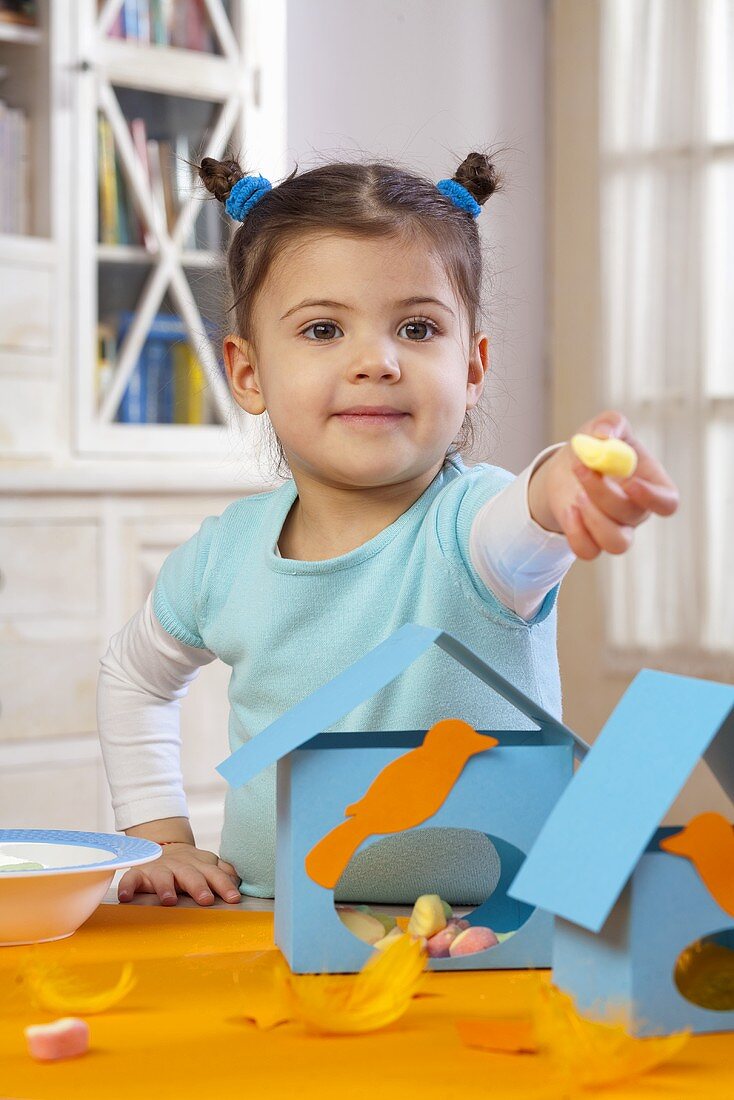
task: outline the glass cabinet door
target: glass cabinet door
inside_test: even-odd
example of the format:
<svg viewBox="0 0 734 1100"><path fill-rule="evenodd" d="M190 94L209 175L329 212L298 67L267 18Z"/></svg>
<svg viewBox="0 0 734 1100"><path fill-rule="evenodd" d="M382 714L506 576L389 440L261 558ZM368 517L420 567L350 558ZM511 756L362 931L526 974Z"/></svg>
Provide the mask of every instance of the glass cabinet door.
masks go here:
<svg viewBox="0 0 734 1100"><path fill-rule="evenodd" d="M126 452L223 450L225 430L248 419L231 400L222 363L222 337L231 329L231 294L225 273L225 252L234 226L219 203L200 183L196 167L204 156L223 157L227 150L244 148L245 122L253 75L242 45L245 0L90 0L89 31L80 24L80 130L87 130L86 155L80 137L80 177L86 172L85 209L80 206L80 262L91 275L81 281L79 424L82 447Z"/></svg>

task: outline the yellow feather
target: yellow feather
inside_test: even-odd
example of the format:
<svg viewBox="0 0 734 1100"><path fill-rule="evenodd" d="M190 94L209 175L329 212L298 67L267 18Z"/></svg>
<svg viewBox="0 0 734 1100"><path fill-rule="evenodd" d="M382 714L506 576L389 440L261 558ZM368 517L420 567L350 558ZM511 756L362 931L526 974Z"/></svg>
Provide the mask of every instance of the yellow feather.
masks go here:
<svg viewBox="0 0 734 1100"><path fill-rule="evenodd" d="M327 1033L356 1033L373 1031L389 1025L404 1014L417 990L427 959L426 951L421 941L406 935L396 939L393 944L372 956L358 975L319 975L289 976L287 980L296 1016L314 1030Z"/></svg>
<svg viewBox="0 0 734 1100"><path fill-rule="evenodd" d="M124 965L119 979L115 986L96 993L90 993L81 987L77 976L59 967L49 967L35 963L27 967L24 973L31 995L37 1006L48 1011L58 1012L64 1015L86 1015L101 1012L113 1006L129 993L136 984L137 980L134 976L132 964L128 963Z"/></svg>
<svg viewBox="0 0 734 1100"><path fill-rule="evenodd" d="M691 1037L687 1031L663 1037L641 1039L630 1035L622 1024L596 1022L586 1019L576 1011L572 998L554 986L541 987L534 1020L537 1039L559 1070L580 1086L598 1087L614 1083L645 1072L670 1059L682 1049Z"/></svg>

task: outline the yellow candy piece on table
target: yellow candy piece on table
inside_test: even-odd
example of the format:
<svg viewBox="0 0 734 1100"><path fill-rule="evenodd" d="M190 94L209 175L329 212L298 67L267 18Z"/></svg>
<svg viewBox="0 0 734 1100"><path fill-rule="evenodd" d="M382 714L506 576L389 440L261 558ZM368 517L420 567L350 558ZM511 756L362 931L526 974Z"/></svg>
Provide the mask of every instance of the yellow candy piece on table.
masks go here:
<svg viewBox="0 0 734 1100"><path fill-rule="evenodd" d="M637 453L629 444L616 438L602 439L580 433L573 436L570 441L573 451L581 462L589 468L607 476L619 478L628 478L632 476L637 466Z"/></svg>
<svg viewBox="0 0 734 1100"><path fill-rule="evenodd" d="M438 895L421 895L416 901L407 928L408 933L413 936L429 938L442 929L447 926L447 918L442 900Z"/></svg>

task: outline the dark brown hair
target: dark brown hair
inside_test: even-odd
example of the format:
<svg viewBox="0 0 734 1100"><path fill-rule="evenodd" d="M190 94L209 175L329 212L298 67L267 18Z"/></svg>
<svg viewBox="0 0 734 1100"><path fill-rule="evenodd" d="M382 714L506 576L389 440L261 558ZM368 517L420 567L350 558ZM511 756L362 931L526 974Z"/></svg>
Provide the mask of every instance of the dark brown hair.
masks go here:
<svg viewBox="0 0 734 1100"><path fill-rule="evenodd" d="M454 291L467 310L471 334L479 330L482 293L482 249L474 216L458 207L430 181L387 162L351 163L335 162L297 174L297 169L255 203L232 237L227 258L238 335L253 342L253 308L256 297L278 255L303 233L319 231L338 232L359 237L421 237L442 261ZM459 166L452 179L463 185L481 206L502 185L498 171L487 155L472 151ZM234 157L220 161L205 157L199 167L199 176L209 192L223 204L237 181L247 174ZM473 437L473 427L468 412L455 450L465 446ZM287 462L278 440L278 476Z"/></svg>

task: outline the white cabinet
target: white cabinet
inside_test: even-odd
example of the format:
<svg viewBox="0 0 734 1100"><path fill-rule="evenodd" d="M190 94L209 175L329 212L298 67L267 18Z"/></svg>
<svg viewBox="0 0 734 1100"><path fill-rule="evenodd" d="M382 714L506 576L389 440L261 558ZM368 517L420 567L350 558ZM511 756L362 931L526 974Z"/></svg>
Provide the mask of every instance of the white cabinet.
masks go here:
<svg viewBox="0 0 734 1100"><path fill-rule="evenodd" d="M92 496L80 499L61 495L0 499L0 827L114 828L96 731L96 688L98 665L112 635L142 605L167 554L194 533L206 515L220 514L231 500L230 496ZM228 668L218 661L201 669L181 707L182 766L194 833L202 846L216 850L221 824L225 785L214 768L228 754Z"/></svg>
<svg viewBox="0 0 734 1100"><path fill-rule="evenodd" d="M112 636L141 605L166 554L192 534L205 516L222 512L235 497L272 488L269 472L257 465L254 447L261 426L233 409L218 359L228 300L222 254L232 227L197 185L168 210L158 182L150 178L130 129L134 119L144 120L151 156L186 136L194 160L235 147L256 170L275 180L285 175L285 0L206 0L195 5L207 27L197 45L179 38L194 26L175 14L187 0L156 7L174 12L178 40L171 46L120 35L121 0L38 0L39 26L22 32L0 24L0 98L29 119L27 206L23 233L0 234L0 827L114 828L96 730L97 665ZM185 331L179 341L197 355L206 375L208 421L122 423L118 409L160 313L175 315ZM203 669L182 704L183 770L195 834L203 847L217 848L225 786L213 768L227 754L228 669L217 661ZM100 121L115 154L115 177L140 225L140 243L102 239ZM98 362L99 323L113 324L115 355L104 384ZM120 340L116 321L127 311L131 317Z"/></svg>

